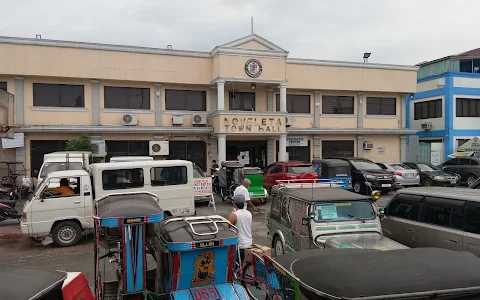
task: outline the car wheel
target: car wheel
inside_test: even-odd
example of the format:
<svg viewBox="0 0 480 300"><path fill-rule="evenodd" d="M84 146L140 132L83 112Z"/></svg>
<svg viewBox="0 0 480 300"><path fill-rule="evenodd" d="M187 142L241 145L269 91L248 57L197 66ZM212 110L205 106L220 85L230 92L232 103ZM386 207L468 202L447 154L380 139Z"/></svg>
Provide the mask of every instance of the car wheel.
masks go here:
<svg viewBox="0 0 480 300"><path fill-rule="evenodd" d="M362 184L359 182L354 182L353 187L353 191L356 193L360 193L358 194L362 193Z"/></svg>
<svg viewBox="0 0 480 300"><path fill-rule="evenodd" d="M471 186L477 179L478 178L474 175L469 175L467 178L466 183L467 181L468 186Z"/></svg>
<svg viewBox="0 0 480 300"><path fill-rule="evenodd" d="M73 221L64 221L59 223L53 228L52 233L52 239L54 244L59 247L67 247L76 245L80 241L82 234L82 230L79 224Z"/></svg>
<svg viewBox="0 0 480 300"><path fill-rule="evenodd" d="M274 240L274 247L273 252L274 250L274 255L277 256L281 255L285 253L283 244L280 237L278 236L276 236Z"/></svg>
<svg viewBox="0 0 480 300"><path fill-rule="evenodd" d="M433 186L433 182L430 178L426 178L423 183L423 186Z"/></svg>

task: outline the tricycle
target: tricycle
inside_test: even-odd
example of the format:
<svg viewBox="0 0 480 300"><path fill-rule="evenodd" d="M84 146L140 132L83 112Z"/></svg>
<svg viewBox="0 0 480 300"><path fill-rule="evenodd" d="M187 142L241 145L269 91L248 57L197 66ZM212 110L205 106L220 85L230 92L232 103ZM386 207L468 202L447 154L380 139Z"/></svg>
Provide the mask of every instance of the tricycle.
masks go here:
<svg viewBox="0 0 480 300"><path fill-rule="evenodd" d="M159 205L159 197L147 192L112 194L95 200L95 274L96 278L95 287L96 300L118 299L167 299L171 300L194 299L248 299L246 292L241 285L233 283L233 268L238 250L238 235L235 227L225 218L218 216L175 218L164 219L164 214ZM113 268L104 263L106 258L113 264Z"/></svg>
<svg viewBox="0 0 480 300"><path fill-rule="evenodd" d="M248 188L250 199L252 200L259 199L262 204L266 202L268 196L268 192L263 186L263 172L260 168L256 167L244 167L243 171L245 178L249 179L251 183Z"/></svg>
<svg viewBox="0 0 480 300"><path fill-rule="evenodd" d="M246 286L251 299L292 299L296 300L305 299L363 299L457 299L461 300L474 299L480 299L480 278L477 271L480 266L480 260L469 253L437 248L416 248L414 249L400 249L389 251L380 251L372 249L317 249L307 250L286 254L275 258L253 254L252 265L253 284Z"/></svg>
<svg viewBox="0 0 480 300"><path fill-rule="evenodd" d="M340 181L344 183L343 188L350 191L352 190L352 178L350 166L345 160L335 159L317 159L312 161L312 166L318 175L318 179L319 178L327 180L331 180Z"/></svg>

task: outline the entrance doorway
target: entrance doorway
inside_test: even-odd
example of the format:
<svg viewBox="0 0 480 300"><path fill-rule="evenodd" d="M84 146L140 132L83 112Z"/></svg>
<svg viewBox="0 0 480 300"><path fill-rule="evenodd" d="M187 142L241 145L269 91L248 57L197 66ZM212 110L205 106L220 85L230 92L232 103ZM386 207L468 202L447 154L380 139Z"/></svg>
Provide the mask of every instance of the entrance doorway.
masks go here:
<svg viewBox="0 0 480 300"><path fill-rule="evenodd" d="M226 156L227 160L239 160L243 162L246 166L255 167L266 168L267 141L253 141L249 140L235 141L226 141Z"/></svg>

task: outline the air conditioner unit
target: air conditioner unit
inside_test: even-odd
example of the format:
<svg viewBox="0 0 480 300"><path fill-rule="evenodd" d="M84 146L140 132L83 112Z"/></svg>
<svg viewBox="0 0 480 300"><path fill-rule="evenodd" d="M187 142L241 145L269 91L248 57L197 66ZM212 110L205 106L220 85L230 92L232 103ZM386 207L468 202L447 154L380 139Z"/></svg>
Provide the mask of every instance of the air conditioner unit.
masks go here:
<svg viewBox="0 0 480 300"><path fill-rule="evenodd" d="M149 155L152 156L168 156L169 154L169 142L167 141L150 141L149 144Z"/></svg>
<svg viewBox="0 0 480 300"><path fill-rule="evenodd" d="M374 145L373 142L365 141L363 147L364 145L364 150L369 150L373 149Z"/></svg>
<svg viewBox="0 0 480 300"><path fill-rule="evenodd" d="M95 140L91 141L91 148L92 156L95 157L104 157L107 155L107 151L106 142L103 140Z"/></svg>
<svg viewBox="0 0 480 300"><path fill-rule="evenodd" d="M207 117L208 116L204 115L197 114L192 117L192 124L195 125L206 125L207 123Z"/></svg>
<svg viewBox="0 0 480 300"><path fill-rule="evenodd" d="M295 121L294 117L290 116L287 116L286 119L286 126L289 127L294 125Z"/></svg>
<svg viewBox="0 0 480 300"><path fill-rule="evenodd" d="M184 121L183 115L173 115L172 118L172 125L182 125Z"/></svg>
<svg viewBox="0 0 480 300"><path fill-rule="evenodd" d="M425 122L427 123L422 123L421 126L423 130L428 130L432 129L432 123L430 122Z"/></svg>
<svg viewBox="0 0 480 300"><path fill-rule="evenodd" d="M128 114L124 114L122 118L122 124L125 126L133 126L138 125L138 119L137 115Z"/></svg>

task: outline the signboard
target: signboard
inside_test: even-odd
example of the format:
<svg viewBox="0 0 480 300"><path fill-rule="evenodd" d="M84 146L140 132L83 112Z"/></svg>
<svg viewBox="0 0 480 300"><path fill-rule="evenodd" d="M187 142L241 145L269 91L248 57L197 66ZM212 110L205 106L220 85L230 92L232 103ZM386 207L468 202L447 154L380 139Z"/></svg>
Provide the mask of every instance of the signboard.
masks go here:
<svg viewBox="0 0 480 300"><path fill-rule="evenodd" d="M431 164L436 165L440 165L442 162L442 151L431 151L431 158L430 160Z"/></svg>
<svg viewBox="0 0 480 300"><path fill-rule="evenodd" d="M4 149L15 148L19 148L24 147L24 133L15 133L13 139L6 138L2 138L2 145Z"/></svg>
<svg viewBox="0 0 480 300"><path fill-rule="evenodd" d="M285 125L286 121L285 116L276 116L254 117L228 116L223 116L221 120L221 124L223 128L222 132L231 133L285 133Z"/></svg>
<svg viewBox="0 0 480 300"><path fill-rule="evenodd" d="M297 147L301 147L308 146L308 138L305 136L287 136L287 147L293 147L293 146Z"/></svg>
<svg viewBox="0 0 480 300"><path fill-rule="evenodd" d="M194 178L193 184L194 194L194 195L203 194L211 194L213 193L212 188L212 177L203 177L199 178Z"/></svg>
<svg viewBox="0 0 480 300"><path fill-rule="evenodd" d="M457 151L462 152L480 152L480 140L478 137L474 137L474 138L468 141L462 145L457 148Z"/></svg>
<svg viewBox="0 0 480 300"><path fill-rule="evenodd" d="M385 155L385 147L378 147L377 150L377 155Z"/></svg>

